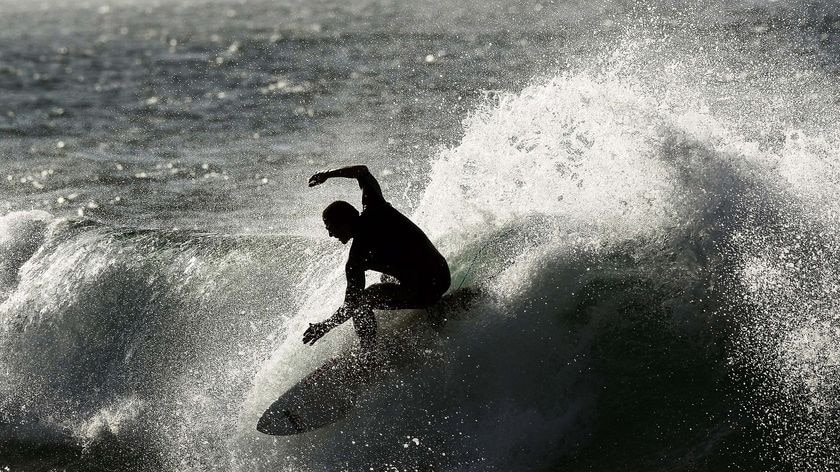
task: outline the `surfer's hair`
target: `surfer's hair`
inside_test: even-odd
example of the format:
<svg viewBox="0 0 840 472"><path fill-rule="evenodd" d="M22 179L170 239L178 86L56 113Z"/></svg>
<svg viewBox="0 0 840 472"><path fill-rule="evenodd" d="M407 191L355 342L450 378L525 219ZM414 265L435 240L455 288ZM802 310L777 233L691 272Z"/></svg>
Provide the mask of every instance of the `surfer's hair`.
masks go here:
<svg viewBox="0 0 840 472"><path fill-rule="evenodd" d="M325 208L322 214L324 221L328 221L339 224L351 223L359 214L358 210L352 205L345 201L335 201Z"/></svg>

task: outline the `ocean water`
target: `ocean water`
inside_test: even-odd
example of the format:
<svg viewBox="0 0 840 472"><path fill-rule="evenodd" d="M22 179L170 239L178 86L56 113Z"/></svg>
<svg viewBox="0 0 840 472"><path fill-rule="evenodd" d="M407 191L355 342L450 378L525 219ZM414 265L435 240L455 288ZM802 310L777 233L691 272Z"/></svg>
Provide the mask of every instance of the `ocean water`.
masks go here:
<svg viewBox="0 0 840 472"><path fill-rule="evenodd" d="M0 0L0 414L0 470L325 471L347 470L522 471L833 471L840 467L840 202L840 6L833 2L763 1L414 1L122 0L94 2ZM430 341L433 361L394 372L364 394L354 415L330 427L293 437L269 437L254 431L258 417L280 394L331 356L357 343L349 325L336 329L312 348L299 342L306 324L327 317L342 301L345 247L328 238L320 220L320 209L337 198L360 202L357 184L335 180L310 190L305 181L315 171L356 163L368 164L391 202L425 229L451 263L454 286L481 287L484 296Z"/></svg>

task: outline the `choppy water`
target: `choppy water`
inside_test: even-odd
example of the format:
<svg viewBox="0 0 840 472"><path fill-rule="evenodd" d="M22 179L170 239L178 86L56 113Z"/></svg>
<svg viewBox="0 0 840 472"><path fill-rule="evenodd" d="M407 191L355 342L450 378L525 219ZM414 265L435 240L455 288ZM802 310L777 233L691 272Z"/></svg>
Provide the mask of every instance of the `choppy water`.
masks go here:
<svg viewBox="0 0 840 472"><path fill-rule="evenodd" d="M438 470L834 470L838 464L839 256L838 42L840 9L833 4L786 2L537 3L439 2L231 2L26 4L1 0L0 10L0 192L5 214L0 222L0 465L23 470ZM462 321L452 321L435 347L443 361L395 377L365 394L360 415L314 433L288 438L265 437L253 429L259 414L285 389L355 338L345 326L309 349L298 341L307 323L327 316L341 301L343 249L328 241L319 221L320 208L337 197L358 201L352 181L305 189L305 180L315 169L364 161L380 178L387 196L427 231L451 262L455 283L482 286L487 295Z"/></svg>

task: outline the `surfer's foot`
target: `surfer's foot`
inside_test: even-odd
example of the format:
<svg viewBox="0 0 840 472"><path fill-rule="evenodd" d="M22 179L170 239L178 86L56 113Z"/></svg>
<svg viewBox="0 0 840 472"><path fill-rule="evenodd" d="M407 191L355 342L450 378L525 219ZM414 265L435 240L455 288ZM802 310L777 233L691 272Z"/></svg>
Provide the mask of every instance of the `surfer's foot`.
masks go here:
<svg viewBox="0 0 840 472"><path fill-rule="evenodd" d="M367 382L371 380L379 365L378 360L378 352L374 349L363 349L358 352L356 359L358 367L356 371L362 381Z"/></svg>
<svg viewBox="0 0 840 472"><path fill-rule="evenodd" d="M483 294L481 289L472 287L463 287L443 296L440 301L427 308L427 319L431 326L435 331L440 332L448 320L447 315L469 310L473 305L476 299Z"/></svg>
<svg viewBox="0 0 840 472"><path fill-rule="evenodd" d="M376 337L360 337L360 346L362 352L372 352L376 350Z"/></svg>
<svg viewBox="0 0 840 472"><path fill-rule="evenodd" d="M482 295L482 291L480 288L472 287L464 287L443 296L439 302L435 304L435 308L440 311L453 312L465 311L471 308L477 298Z"/></svg>
<svg viewBox="0 0 840 472"><path fill-rule="evenodd" d="M426 309L427 315L427 320L433 330L437 332L441 331L446 323L447 319L444 315L444 311L438 307L433 306Z"/></svg>
<svg viewBox="0 0 840 472"><path fill-rule="evenodd" d="M477 298L482 295L482 289L475 287L464 287L453 293L451 300L452 304L451 309L459 311L465 311L471 308Z"/></svg>

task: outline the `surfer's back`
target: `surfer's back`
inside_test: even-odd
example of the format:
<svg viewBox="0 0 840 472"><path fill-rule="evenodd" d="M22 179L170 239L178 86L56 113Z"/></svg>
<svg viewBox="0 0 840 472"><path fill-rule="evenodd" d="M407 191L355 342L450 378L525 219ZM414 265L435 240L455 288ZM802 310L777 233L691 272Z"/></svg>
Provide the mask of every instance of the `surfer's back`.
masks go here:
<svg viewBox="0 0 840 472"><path fill-rule="evenodd" d="M373 270L393 276L403 283L427 282L430 277L439 280L449 277L448 266L444 258L421 229L408 218L389 204L384 202L366 206L360 216L358 228L351 250L351 257L358 257L365 270Z"/></svg>

